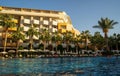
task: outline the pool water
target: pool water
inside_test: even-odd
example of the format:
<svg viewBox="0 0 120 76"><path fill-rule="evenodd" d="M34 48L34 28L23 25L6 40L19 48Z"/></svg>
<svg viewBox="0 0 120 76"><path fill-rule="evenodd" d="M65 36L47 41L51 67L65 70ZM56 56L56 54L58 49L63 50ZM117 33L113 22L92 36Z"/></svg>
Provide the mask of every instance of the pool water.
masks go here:
<svg viewBox="0 0 120 76"><path fill-rule="evenodd" d="M120 76L120 57L116 58L116 57L85 57L70 57L64 58L64 57L62 58L23 58L7 59L0 59L0 76L10 76L8 75L17 76Z"/></svg>

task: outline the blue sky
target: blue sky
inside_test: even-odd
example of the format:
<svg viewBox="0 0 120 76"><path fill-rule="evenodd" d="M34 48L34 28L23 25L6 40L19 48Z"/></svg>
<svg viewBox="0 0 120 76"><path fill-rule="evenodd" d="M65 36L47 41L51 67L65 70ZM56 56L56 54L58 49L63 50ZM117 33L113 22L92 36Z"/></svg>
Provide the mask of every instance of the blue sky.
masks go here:
<svg viewBox="0 0 120 76"><path fill-rule="evenodd" d="M97 31L101 32L101 34L103 34L101 30L96 28L97 29L93 28L92 27L92 26L97 25L98 19L99 21L102 16L103 18L107 17L118 22L119 22L119 24L115 25L114 29L111 30L110 29L108 34L111 35L114 33L120 33L120 5L120 0L0 0L0 5L3 6L17 7L26 8L40 9L51 10L65 11L71 18L73 26L79 30L80 32L85 30L89 30L91 33L92 34Z"/></svg>

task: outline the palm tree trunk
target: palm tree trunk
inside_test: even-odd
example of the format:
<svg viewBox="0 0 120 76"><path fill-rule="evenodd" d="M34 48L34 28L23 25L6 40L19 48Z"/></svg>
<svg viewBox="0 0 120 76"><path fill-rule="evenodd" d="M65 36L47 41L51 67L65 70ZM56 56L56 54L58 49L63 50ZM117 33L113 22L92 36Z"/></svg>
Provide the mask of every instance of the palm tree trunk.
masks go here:
<svg viewBox="0 0 120 76"><path fill-rule="evenodd" d="M79 56L78 44L78 42L75 47L76 48L76 52L78 53Z"/></svg>
<svg viewBox="0 0 120 76"><path fill-rule="evenodd" d="M31 36L30 43L30 51L32 49L33 39Z"/></svg>
<svg viewBox="0 0 120 76"><path fill-rule="evenodd" d="M2 51L6 52L6 48L7 42L7 37L8 29L6 29L5 33L5 37L4 46L4 50Z"/></svg>
<svg viewBox="0 0 120 76"><path fill-rule="evenodd" d="M87 50L87 35L85 38L85 50Z"/></svg>
<svg viewBox="0 0 120 76"><path fill-rule="evenodd" d="M106 31L104 34L105 36L106 48L107 51L110 51L108 44L108 36Z"/></svg>
<svg viewBox="0 0 120 76"><path fill-rule="evenodd" d="M66 50L64 51L68 52L69 51L69 47L68 44L69 46L69 41L66 41Z"/></svg>
<svg viewBox="0 0 120 76"><path fill-rule="evenodd" d="M118 50L118 43L116 41L116 50Z"/></svg>
<svg viewBox="0 0 120 76"><path fill-rule="evenodd" d="M113 50L112 45L110 45L110 50Z"/></svg>
<svg viewBox="0 0 120 76"><path fill-rule="evenodd" d="M58 40L56 43L55 52L56 54L57 52L58 44Z"/></svg>
<svg viewBox="0 0 120 76"><path fill-rule="evenodd" d="M30 51L32 48L32 41L30 44Z"/></svg>
<svg viewBox="0 0 120 76"><path fill-rule="evenodd" d="M44 50L42 51L45 51L46 45L46 41L44 41Z"/></svg>
<svg viewBox="0 0 120 76"><path fill-rule="evenodd" d="M16 57L18 57L18 49L19 45L19 41L18 39L16 46Z"/></svg>

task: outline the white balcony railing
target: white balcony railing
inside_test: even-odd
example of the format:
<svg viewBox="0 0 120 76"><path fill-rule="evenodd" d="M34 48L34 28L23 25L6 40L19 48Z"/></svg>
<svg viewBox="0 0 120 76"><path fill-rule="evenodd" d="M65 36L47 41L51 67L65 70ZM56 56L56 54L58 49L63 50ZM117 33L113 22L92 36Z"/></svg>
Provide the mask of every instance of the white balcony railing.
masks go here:
<svg viewBox="0 0 120 76"><path fill-rule="evenodd" d="M29 24L30 24L30 19L24 19L24 23Z"/></svg>
<svg viewBox="0 0 120 76"><path fill-rule="evenodd" d="M53 25L57 25L57 22L55 21L52 22Z"/></svg>
<svg viewBox="0 0 120 76"><path fill-rule="evenodd" d="M48 25L49 24L48 20L44 20L43 23L44 25Z"/></svg>
<svg viewBox="0 0 120 76"><path fill-rule="evenodd" d="M53 27L52 32L56 32L57 30L58 29L54 28Z"/></svg>
<svg viewBox="0 0 120 76"><path fill-rule="evenodd" d="M35 24L39 24L39 20L33 20L34 25Z"/></svg>
<svg viewBox="0 0 120 76"><path fill-rule="evenodd" d="M24 27L24 31L28 31L29 29L29 27L25 26Z"/></svg>

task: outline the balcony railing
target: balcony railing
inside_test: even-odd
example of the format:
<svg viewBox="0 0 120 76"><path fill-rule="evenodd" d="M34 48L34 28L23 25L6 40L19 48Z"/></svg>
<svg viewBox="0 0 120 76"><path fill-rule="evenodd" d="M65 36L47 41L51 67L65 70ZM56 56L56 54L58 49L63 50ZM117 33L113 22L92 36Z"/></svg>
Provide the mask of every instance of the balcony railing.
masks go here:
<svg viewBox="0 0 120 76"><path fill-rule="evenodd" d="M16 43L6 43L6 46L9 47L16 47ZM3 42L3 47L4 45L4 40Z"/></svg>
<svg viewBox="0 0 120 76"><path fill-rule="evenodd" d="M7 33L8 34L2 33L2 38L6 38L5 37L7 34L7 38L11 38L13 36L11 34Z"/></svg>
<svg viewBox="0 0 120 76"><path fill-rule="evenodd" d="M13 28L8 28L8 31L16 31L18 29L15 27L11 27Z"/></svg>
<svg viewBox="0 0 120 76"><path fill-rule="evenodd" d="M59 29L60 33L65 33L66 31L66 29Z"/></svg>
<svg viewBox="0 0 120 76"><path fill-rule="evenodd" d="M39 26L39 20L33 20L34 25L35 24L38 24Z"/></svg>
<svg viewBox="0 0 120 76"><path fill-rule="evenodd" d="M63 29L61 28L66 29L67 25L67 23L58 23L58 29Z"/></svg>
<svg viewBox="0 0 120 76"><path fill-rule="evenodd" d="M29 24L30 24L30 19L24 19L24 23Z"/></svg>
<svg viewBox="0 0 120 76"><path fill-rule="evenodd" d="M65 33L66 31L66 29L62 29L62 31L60 32Z"/></svg>
<svg viewBox="0 0 120 76"><path fill-rule="evenodd" d="M8 43L5 45L9 46L13 47L11 46L16 46L16 43Z"/></svg>

